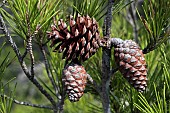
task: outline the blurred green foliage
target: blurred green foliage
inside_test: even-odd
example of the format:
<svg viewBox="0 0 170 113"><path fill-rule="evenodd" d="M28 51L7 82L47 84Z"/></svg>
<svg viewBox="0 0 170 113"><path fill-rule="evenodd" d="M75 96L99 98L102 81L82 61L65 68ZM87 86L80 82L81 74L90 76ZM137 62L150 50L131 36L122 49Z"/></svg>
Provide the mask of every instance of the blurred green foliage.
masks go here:
<svg viewBox="0 0 170 113"><path fill-rule="evenodd" d="M12 78L5 81L3 80L4 78L4 74L9 65L11 64L12 60L9 59L9 56L10 52L8 52L7 55L3 55L5 56L5 58L2 58L0 62L0 113L10 113L12 108L13 102L12 98L14 97L15 88L15 84L14 87L11 87L11 82L16 78ZM2 53L3 47L5 46L5 42L3 42L0 46L0 58L3 54ZM12 99L7 98L9 97Z"/></svg>

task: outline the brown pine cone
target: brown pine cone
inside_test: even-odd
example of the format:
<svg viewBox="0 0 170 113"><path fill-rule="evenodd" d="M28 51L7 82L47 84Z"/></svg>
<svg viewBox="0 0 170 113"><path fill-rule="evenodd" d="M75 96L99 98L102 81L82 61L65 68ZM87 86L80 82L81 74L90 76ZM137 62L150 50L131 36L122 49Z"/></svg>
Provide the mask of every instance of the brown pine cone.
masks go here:
<svg viewBox="0 0 170 113"><path fill-rule="evenodd" d="M52 41L51 46L51 47L56 46L54 50L55 51L63 52L63 59L66 58L66 61L73 60L77 58L79 58L80 61L84 61L91 57L91 56L95 54L95 53L99 47L99 38L100 38L98 29L98 25L95 19L93 17L92 19L88 16L82 16L78 15L78 16L75 21L73 18L73 16L70 16L69 25L69 27L68 28L66 24L61 18L58 22L58 25L56 26L53 25L51 26L52 30L51 32L47 32L48 36L48 38Z"/></svg>
<svg viewBox="0 0 170 113"><path fill-rule="evenodd" d="M78 64L71 63L67 65L66 65L65 69L63 71L63 77L62 79L66 92L68 95L70 101L73 102L79 101L79 100L83 95L86 83L87 78L87 74L83 66L82 66Z"/></svg>
<svg viewBox="0 0 170 113"><path fill-rule="evenodd" d="M147 75L146 62L143 54L141 49L139 47L135 42L131 40L127 40L123 41L121 40L119 44L118 41L116 46L115 44L114 52L115 60L118 66L120 71L132 86L140 92L142 92L146 89L147 83L146 84L147 80L146 75Z"/></svg>

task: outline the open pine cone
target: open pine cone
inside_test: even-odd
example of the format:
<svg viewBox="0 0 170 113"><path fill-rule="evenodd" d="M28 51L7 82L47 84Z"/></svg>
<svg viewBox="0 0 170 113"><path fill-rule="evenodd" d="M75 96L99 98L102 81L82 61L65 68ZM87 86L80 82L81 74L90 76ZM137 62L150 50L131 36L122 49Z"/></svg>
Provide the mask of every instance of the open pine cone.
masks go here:
<svg viewBox="0 0 170 113"><path fill-rule="evenodd" d="M116 62L119 67L120 72L121 72L131 85L140 92L142 92L146 89L147 83L146 84L147 80L146 75L147 75L146 62L143 54L141 49L139 47L135 42L131 40L127 40L123 41L122 40L117 40L117 46L116 44L114 50L115 60ZM118 41L120 42L119 44Z"/></svg>
<svg viewBox="0 0 170 113"><path fill-rule="evenodd" d="M79 100L83 95L86 83L87 78L87 74L83 66L79 65L80 64L71 63L69 64L67 64L63 71L63 76L62 80L64 85L64 87L66 91L66 92L68 95L70 101L73 102L79 101Z"/></svg>
<svg viewBox="0 0 170 113"><path fill-rule="evenodd" d="M96 52L99 47L99 35L98 26L96 21L93 17L92 19L88 16L82 16L78 15L78 16L75 21L73 18L73 16L70 16L69 25L69 29L67 26L65 22L61 19L58 21L58 25L57 26L53 25L51 27L52 31L51 32L47 32L49 40L52 40L51 47L56 46L54 50L55 51L63 52L63 59L66 58L66 61L73 60L77 58L79 58L80 61L84 61L91 57Z"/></svg>

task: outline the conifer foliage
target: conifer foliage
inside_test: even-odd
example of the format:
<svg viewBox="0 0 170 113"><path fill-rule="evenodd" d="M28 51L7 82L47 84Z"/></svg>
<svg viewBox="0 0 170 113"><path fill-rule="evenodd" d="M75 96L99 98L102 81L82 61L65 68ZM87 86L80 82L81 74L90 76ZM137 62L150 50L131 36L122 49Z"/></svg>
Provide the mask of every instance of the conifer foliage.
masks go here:
<svg viewBox="0 0 170 113"><path fill-rule="evenodd" d="M153 110L157 113L170 113L170 73L170 65L169 50L170 46L169 42L170 32L170 0L111 0L4 0L0 5L0 34L0 39L5 38L11 47L14 52L10 52L10 55L4 56L6 60L11 54L14 56L13 62L20 67L32 85L30 85L31 90L25 92L32 94L32 90L35 86L35 97L42 96L40 104L21 101L17 101L18 95L9 97L5 95L6 91L5 87L0 87L4 91L0 91L1 95L0 103L5 103L1 105L6 105L4 100L9 99L11 104L13 102L17 104L44 109L51 110L55 113L60 113L64 112L75 113L81 109L85 112L90 112L119 113L136 113L140 112L154 113ZM0 75L5 73L2 69L6 69L10 64L3 68L5 60L0 65L1 70ZM41 106L41 102L48 100L49 101ZM41 74L37 74L40 68ZM21 75L17 73L16 78ZM37 66L41 62L42 66ZM9 71L13 71L13 66ZM0 48L0 53L3 52ZM0 77L1 84L2 77Z"/></svg>

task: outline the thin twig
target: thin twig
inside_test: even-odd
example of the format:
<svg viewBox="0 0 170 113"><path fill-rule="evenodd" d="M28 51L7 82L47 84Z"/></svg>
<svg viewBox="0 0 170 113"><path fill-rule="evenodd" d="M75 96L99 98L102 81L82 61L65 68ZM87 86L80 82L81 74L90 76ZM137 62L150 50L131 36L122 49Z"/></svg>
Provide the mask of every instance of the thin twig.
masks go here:
<svg viewBox="0 0 170 113"><path fill-rule="evenodd" d="M23 61L26 56L28 52L27 51L26 49L24 53L22 56L22 59Z"/></svg>
<svg viewBox="0 0 170 113"><path fill-rule="evenodd" d="M52 104L54 108L55 112L57 108L56 107L56 103L52 97L40 84L36 79L31 76L25 63L22 59L21 53L20 52L17 46L13 40L7 28L3 19L2 15L0 13L0 20L2 24L3 29L4 27L4 32L6 36L6 38L10 44L14 51L17 56L17 57L22 68L25 74L29 79L40 91Z"/></svg>
<svg viewBox="0 0 170 113"><path fill-rule="evenodd" d="M35 107L38 108L51 109L52 111L53 107L52 106L48 106L36 104L34 104L27 102L19 101L13 98L9 97L6 95L1 95L1 98L5 98L9 100L11 100L16 104L27 106Z"/></svg>
<svg viewBox="0 0 170 113"><path fill-rule="evenodd" d="M136 1L133 1L130 5L129 9L127 9L127 13L126 20L130 23L133 28L133 35L135 42L139 44L138 34L138 30L137 26L138 28L137 23L137 16L136 9L138 2L138 0L134 0Z"/></svg>
<svg viewBox="0 0 170 113"><path fill-rule="evenodd" d="M34 66L35 62L32 48L32 40L34 36L34 32L31 36L31 31L30 20L28 12L28 8L27 7L26 18L28 30L27 39L27 47L26 48L29 54L30 54L31 64L31 76L34 76Z"/></svg>
<svg viewBox="0 0 170 113"><path fill-rule="evenodd" d="M49 65L46 54L44 46L39 45L41 46L40 47L43 57L44 61L47 74L49 79L50 79L51 83L52 84L54 89L56 93L56 96L60 99L61 99L61 95L59 95L58 89L53 77L52 76L50 71L49 70L50 65Z"/></svg>
<svg viewBox="0 0 170 113"><path fill-rule="evenodd" d="M100 94L101 93L101 89L97 84L88 73L87 76L88 79L94 87L96 91Z"/></svg>

